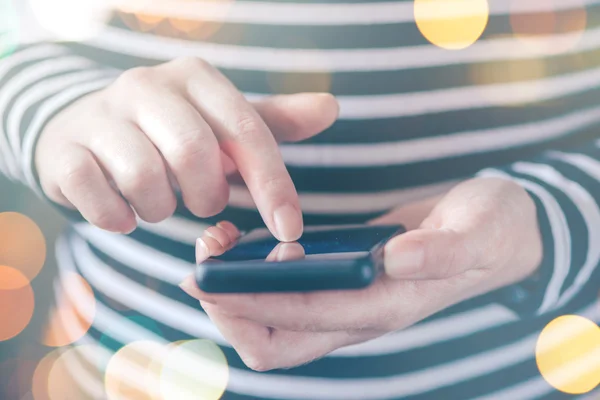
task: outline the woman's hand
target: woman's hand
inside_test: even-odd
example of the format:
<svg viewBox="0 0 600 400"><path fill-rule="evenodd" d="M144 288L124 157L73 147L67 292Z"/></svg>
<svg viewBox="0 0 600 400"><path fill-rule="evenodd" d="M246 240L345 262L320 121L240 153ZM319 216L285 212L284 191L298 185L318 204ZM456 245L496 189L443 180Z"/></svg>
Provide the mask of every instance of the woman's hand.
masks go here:
<svg viewBox="0 0 600 400"><path fill-rule="evenodd" d="M215 295L199 291L192 277L181 284L184 290L198 299L212 320L250 368L261 371L298 366L323 356L336 349L372 339L389 332L405 328L453 304L523 279L532 274L541 262L542 246L537 224L535 205L524 189L509 181L492 178L477 178L459 184L443 196L432 198L399 208L376 220L373 224L402 223L409 228L408 232L390 240L385 247L385 275L366 290L283 294ZM222 233L234 238L239 234L231 224L221 224L202 238L209 239L209 251L221 252L216 239ZM204 258L207 254L204 249L200 254Z"/></svg>
<svg viewBox="0 0 600 400"><path fill-rule="evenodd" d="M80 99L55 117L43 131L38 143L35 160L42 188L49 198L63 206L77 208L87 220L101 228L117 232L129 232L136 227L135 211L141 219L150 222L158 222L171 216L177 206L173 186L180 190L186 207L196 216L207 217L219 213L227 204L229 191L226 175L237 169L243 178L266 224L277 238L287 241L297 239L302 231L302 220L296 191L279 152L277 141L298 141L317 134L333 123L337 116L338 104L329 94L303 94L272 97L250 104L225 77L204 61L194 58L185 58L154 67L133 69L125 72L108 88Z"/></svg>

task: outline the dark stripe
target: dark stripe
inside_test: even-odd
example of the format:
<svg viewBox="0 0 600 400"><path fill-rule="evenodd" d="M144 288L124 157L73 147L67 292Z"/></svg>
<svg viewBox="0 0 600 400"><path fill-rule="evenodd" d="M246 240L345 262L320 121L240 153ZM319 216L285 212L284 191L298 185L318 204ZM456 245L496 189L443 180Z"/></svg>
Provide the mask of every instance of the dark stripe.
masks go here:
<svg viewBox="0 0 600 400"><path fill-rule="evenodd" d="M562 285L561 293L572 284L574 278L580 270L587 257L588 245L588 233L584 219L581 213L570 198L562 191L540 179L530 175L508 170L506 171L515 177L530 181L541 186L549 192L558 202L566 217L571 241L571 252L570 271ZM545 265L544 267L549 268L554 269L554 265ZM545 292L549 280L543 286ZM543 233L550 235L552 231L547 231ZM547 251L553 251L553 249L547 249Z"/></svg>
<svg viewBox="0 0 600 400"><path fill-rule="evenodd" d="M276 371L272 373L299 376L325 376L335 378L359 378L369 376L387 376L410 373L436 365L442 360L458 360L517 341L528 335L538 331L555 316L561 315L560 311L537 318L531 318L511 324L494 327L474 334L446 341L422 348L414 349L395 354L367 357L326 358L304 366L284 371ZM95 253L111 266L115 272L124 275L145 285L150 286L163 295L179 301L181 296L185 296L179 288L166 284L159 284L155 286L156 282L149 282L148 278L111 259L107 256L95 250ZM156 329L152 325L151 330L160 333L167 340L174 341L192 338L174 329L156 321ZM223 348L232 367L245 368L243 364L234 351L228 348ZM568 308L577 310L592 301L589 296L581 296ZM199 309L197 301L188 299L183 299L183 303ZM139 314L133 311L128 311L123 314L129 317ZM484 305L472 303L475 309ZM569 310L561 310L563 314Z"/></svg>
<svg viewBox="0 0 600 400"><path fill-rule="evenodd" d="M234 44L239 46L275 48L344 49L385 48L427 45L431 43L423 36L410 13L411 20L400 23L343 25L276 25L247 23L182 20L188 27L196 24L197 28L188 33L178 30L165 18L148 32L149 35L157 35L185 40L224 44ZM491 15L479 41L512 35L514 31L509 14ZM134 31L146 31L138 26L135 16L129 13L121 13L117 12L109 23L111 26ZM519 15L518 30L528 25L539 25L541 13ZM564 20L573 20L573 10L561 10L555 14L559 24ZM560 33L577 32L579 27L575 24L561 25L561 29L571 28ZM588 18L586 29L594 29L598 23L598 19ZM592 5L588 7L588 16L600 9L600 5ZM559 33L558 29L550 31L546 28L547 33ZM528 29L534 34L536 29Z"/></svg>
<svg viewBox="0 0 600 400"><path fill-rule="evenodd" d="M429 114L402 117L365 120L338 120L327 130L303 142L307 144L330 144L341 143L348 144L390 142L431 137L443 136L455 133L476 131L542 122L565 115L578 112L597 104L597 100L600 95L600 87L557 99L516 107L490 107L478 110L469 109Z"/></svg>
<svg viewBox="0 0 600 400"><path fill-rule="evenodd" d="M302 192L349 193L365 193L408 188L437 183L449 180L465 178L484 168L492 166L501 166L515 161L531 159L544 150L561 148L572 143L588 139L597 135L597 126L587 128L579 132L574 132L559 139L537 143L519 147L455 157L437 159L429 161L393 166L327 168L319 167L303 167L287 166L298 191Z"/></svg>
<svg viewBox="0 0 600 400"><path fill-rule="evenodd" d="M427 91L433 89L441 89L477 85L479 79L482 84L506 83L544 78L581 71L600 66L600 50L592 50L575 54L563 54L532 59L512 60L445 65L429 67L387 71L332 72L327 71L306 73L296 72L270 72L251 70L229 69L220 69L242 92L269 94L274 93L288 93L310 91L328 91L338 96L347 95L377 95ZM140 66L153 66L166 61L138 57L114 52L85 45L72 43L67 45L76 53L105 64L121 69L128 69ZM540 70L541 63L545 69Z"/></svg>

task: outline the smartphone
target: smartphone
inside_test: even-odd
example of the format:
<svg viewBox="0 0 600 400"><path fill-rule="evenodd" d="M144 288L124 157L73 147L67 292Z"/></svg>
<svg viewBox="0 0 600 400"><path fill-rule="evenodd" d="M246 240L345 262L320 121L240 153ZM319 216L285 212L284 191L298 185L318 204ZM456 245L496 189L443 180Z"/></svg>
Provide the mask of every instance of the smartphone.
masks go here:
<svg viewBox="0 0 600 400"><path fill-rule="evenodd" d="M257 229L245 234L227 251L221 256L209 259L197 265L196 274L197 284L203 291L213 293L308 292L306 291L359 289L369 286L383 269L383 247L389 239L406 231L404 227L400 225L371 226L365 225L340 225L336 226L313 226L305 227L303 235L297 242L287 243L280 242L266 229Z"/></svg>

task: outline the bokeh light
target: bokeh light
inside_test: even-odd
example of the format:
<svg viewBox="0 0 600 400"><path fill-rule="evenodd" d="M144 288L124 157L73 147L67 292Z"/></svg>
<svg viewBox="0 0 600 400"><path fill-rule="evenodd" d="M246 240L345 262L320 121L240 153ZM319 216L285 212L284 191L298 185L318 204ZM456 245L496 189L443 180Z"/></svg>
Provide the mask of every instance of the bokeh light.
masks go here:
<svg viewBox="0 0 600 400"><path fill-rule="evenodd" d="M168 350L168 346L152 341L135 341L123 347L113 355L107 366L105 376L105 383L106 393L109 400L125 399L136 400L156 400L160 399L159 379L162 362Z"/></svg>
<svg viewBox="0 0 600 400"><path fill-rule="evenodd" d="M2 0L0 3L0 58L8 55L14 51L19 41L19 19L12 0Z"/></svg>
<svg viewBox="0 0 600 400"><path fill-rule="evenodd" d="M213 0L209 2L198 3L192 0L173 3L165 2L161 3L144 0L120 0L116 6L122 21L133 30L153 33L165 36L196 40L206 39L218 31L223 25L222 18L229 10L234 0Z"/></svg>
<svg viewBox="0 0 600 400"><path fill-rule="evenodd" d="M0 266L0 341L4 341L13 338L23 331L30 321L33 315L35 303L33 290L27 277L18 270L14 268L5 266Z"/></svg>
<svg viewBox="0 0 600 400"><path fill-rule="evenodd" d="M510 23L515 36L538 51L548 54L563 52L575 46L581 39L587 25L587 13L584 0L574 0L569 3L573 5L568 9L556 9L562 0L511 0L510 7ZM516 11L522 7L525 2L533 9L537 8L544 11L523 13ZM545 36L549 35L564 35L559 39Z"/></svg>
<svg viewBox="0 0 600 400"><path fill-rule="evenodd" d="M538 338L536 349L536 358L538 367L542 375L550 385L563 392L571 394L581 394L590 392L600 384L600 328L593 322L583 317L572 315L566 315L555 319L547 325Z"/></svg>
<svg viewBox="0 0 600 400"><path fill-rule="evenodd" d="M32 390L31 392L35 400L51 400L48 391L48 379L53 366L64 350L62 349L57 349L47 354L40 362L39 362L32 379Z"/></svg>
<svg viewBox="0 0 600 400"><path fill-rule="evenodd" d="M103 398L103 375L101 371L84 363L79 353L83 351L91 352L96 351L93 345L83 345L69 348L61 352L59 356L53 362L48 373L47 384L47 393L50 400L89 400Z"/></svg>
<svg viewBox="0 0 600 400"><path fill-rule="evenodd" d="M164 363L160 377L160 388L163 400L190 400L194 399L215 400L221 398L227 386L229 378L229 370L226 358L221 349L214 343L208 340L191 340L178 343L168 354Z"/></svg>
<svg viewBox="0 0 600 400"><path fill-rule="evenodd" d="M96 310L96 301L91 287L87 281L78 274L70 272L66 274L61 283L62 291L59 295L56 306L51 310L47 326L43 334L42 341L46 346L55 347L65 346L74 343L86 334L92 325ZM74 323L67 328L65 325L66 321Z"/></svg>
<svg viewBox="0 0 600 400"><path fill-rule="evenodd" d="M487 0L414 0L414 15L417 26L423 36L433 44L445 49L457 50L466 48L476 42L486 28L489 18L489 6Z"/></svg>
<svg viewBox="0 0 600 400"><path fill-rule="evenodd" d="M0 363L0 386L3 390L0 394L4 396L5 399L20 399L30 391L32 378L37 365L36 361L30 360L21 356L18 358L13 358L5 360Z"/></svg>
<svg viewBox="0 0 600 400"><path fill-rule="evenodd" d="M545 83L542 79L547 76L547 67L544 59L534 58L520 60L508 59L484 63L474 63L469 66L469 77L474 86L476 86L482 97L490 100L494 103L504 106L521 106L539 100L540 96L543 92ZM519 89L518 100L508 100L503 92L494 91L494 86L489 85L516 83L517 82L526 82L528 84Z"/></svg>
<svg viewBox="0 0 600 400"><path fill-rule="evenodd" d="M22 214L14 212L5 212L0 214L0 265L6 265L17 269L25 275L30 281L38 275L44 264L46 257L46 242L43 233L34 221Z"/></svg>
<svg viewBox="0 0 600 400"><path fill-rule="evenodd" d="M103 28L110 18L112 13L110 1L100 0L88 0L84 1L78 0L29 0L31 10L35 18L41 27L60 40L70 40L74 41L85 40L96 36Z"/></svg>

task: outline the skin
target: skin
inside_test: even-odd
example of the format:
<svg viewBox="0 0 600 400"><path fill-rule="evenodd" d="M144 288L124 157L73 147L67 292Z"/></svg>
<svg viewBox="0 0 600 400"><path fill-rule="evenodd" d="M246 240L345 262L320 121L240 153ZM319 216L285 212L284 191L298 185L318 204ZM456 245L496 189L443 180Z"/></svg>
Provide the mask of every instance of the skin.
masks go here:
<svg viewBox="0 0 600 400"><path fill-rule="evenodd" d="M129 233L137 226L136 216L148 222L159 222L171 216L177 207L174 189L180 190L186 207L197 217L208 217L220 213L228 203L229 189L226 176L237 171L243 178L266 224L274 235L282 241L293 241L301 236L303 225L297 193L278 149L278 143L303 140L321 132L336 120L339 110L337 102L330 94L309 93L270 97L252 104L216 69L199 58L183 58L154 67L135 68L125 72L109 87L80 99L52 119L41 134L36 150L35 161L42 188L50 199L64 206L77 209L92 224L112 232Z"/></svg>
<svg viewBox="0 0 600 400"><path fill-rule="evenodd" d="M446 194L399 207L370 223L375 224L404 223L409 231L390 240L384 248L385 274L374 284L365 290L280 294L246 294L242 295L208 294L199 290L192 276L182 283L183 290L198 299L212 320L250 368L259 371L298 366L319 358L339 348L369 340L393 331L405 328L441 310L459 302L524 279L536 270L542 259L542 246L534 203L525 190L511 181L495 178L476 178L458 184ZM224 251L233 242L203 244L206 236L198 240L198 261ZM234 238L240 233L230 224L218 224Z"/></svg>
<svg viewBox="0 0 600 400"><path fill-rule="evenodd" d="M109 231L127 233L135 229L138 219L157 223L172 215L176 206L175 190L180 191L186 207L199 218L218 214L228 204L227 174L240 172L266 225L280 241L293 242L301 236L303 227L298 197L276 143L306 139L328 128L336 119L340 108L331 94L302 94L270 97L250 104L221 73L198 58L184 58L150 68L138 68L127 71L110 86L77 101L54 117L42 132L36 150L35 161L42 188L50 200L78 210L90 223ZM192 276L182 283L182 289L197 299L249 367L259 371L297 366L319 358L340 347L359 343L411 325L451 305L520 280L533 273L541 261L542 247L534 203L525 190L513 182L496 178L478 178L461 183L445 194L396 208L370 224L403 223L410 231L391 240L385 247L385 275L365 290L288 294L210 295L199 291ZM224 221L206 230L197 243L197 261L225 252L241 234L232 223ZM303 251L290 242L279 246L270 256L274 259L301 258Z"/></svg>

